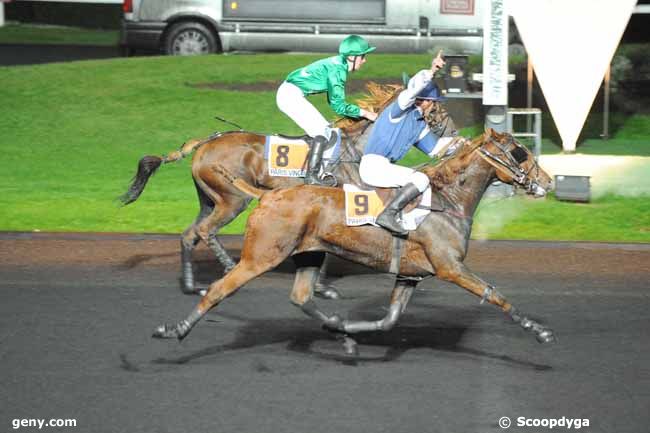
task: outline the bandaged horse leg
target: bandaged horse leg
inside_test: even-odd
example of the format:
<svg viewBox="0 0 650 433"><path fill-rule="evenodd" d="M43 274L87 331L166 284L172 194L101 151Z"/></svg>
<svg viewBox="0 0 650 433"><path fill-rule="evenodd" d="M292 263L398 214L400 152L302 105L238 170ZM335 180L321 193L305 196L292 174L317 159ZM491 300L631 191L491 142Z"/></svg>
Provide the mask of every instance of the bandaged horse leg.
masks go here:
<svg viewBox="0 0 650 433"><path fill-rule="evenodd" d="M357 343L351 338L339 329L342 322L341 317L336 314L330 316L319 309L313 299L314 287L318 278L319 272L319 267L317 253L306 253L300 255L300 258L294 257L297 266L296 275L293 288L290 297L292 303L300 308L308 316L321 322L325 328L336 333L337 339L342 342L346 354L355 356L358 354Z"/></svg>
<svg viewBox="0 0 650 433"><path fill-rule="evenodd" d="M212 231L208 236L207 243L211 250L215 255L224 268L224 274L228 272L233 269L236 263L228 253L225 248L217 238L217 233L218 229Z"/></svg>
<svg viewBox="0 0 650 433"><path fill-rule="evenodd" d="M181 269L182 273L181 280L181 289L184 294L197 294L204 295L207 289L196 289L195 284L192 260L192 252L196 246L198 239L189 245L185 242L185 239L181 239ZM216 229L214 232L209 234L206 239L206 243L210 249L215 255L224 268L224 273L230 271L236 264L216 237Z"/></svg>
<svg viewBox="0 0 650 433"><path fill-rule="evenodd" d="M214 208L213 204L197 185L197 190L199 198L200 206L199 214L195 220L183 233L181 237L181 291L186 294L195 294L192 258L192 252L195 248L201 238L198 229L199 224L213 212Z"/></svg>
<svg viewBox="0 0 650 433"><path fill-rule="evenodd" d="M329 299L333 300L340 299L341 296L337 289L328 281L327 274L328 269L330 260L330 256L326 255L324 260L320 268L318 279L316 283L314 294L318 297L325 299Z"/></svg>
<svg viewBox="0 0 650 433"><path fill-rule="evenodd" d="M330 329L335 329L342 319L337 315L329 316L318 308L316 304L313 300L314 288L318 279L321 266L324 260L325 253L309 252L297 255L293 257L297 269L293 287L290 297L292 303L301 308L304 313L311 317L320 321Z"/></svg>
<svg viewBox="0 0 650 433"><path fill-rule="evenodd" d="M244 199L238 198L225 201L219 204L219 208L214 211L207 220L207 227L203 228L207 235L205 239L208 246L215 255L217 259L224 268L224 274L233 269L236 263L226 250L222 243L218 240L217 235L219 229L229 223L248 206L250 199Z"/></svg>
<svg viewBox="0 0 650 433"><path fill-rule="evenodd" d="M517 323L525 330L533 333L539 343L548 343L557 341L551 328L545 326L526 317L504 298L505 297L494 288L475 275L461 262L457 262L449 266L436 266L437 277L452 282L462 287L481 298L481 304L485 302L498 306L516 323Z"/></svg>
<svg viewBox="0 0 650 433"><path fill-rule="evenodd" d="M180 243L181 249L181 291L186 294L195 294L194 284L194 279L192 259L192 252L199 240L197 236L196 240L189 244L187 244L183 238Z"/></svg>
<svg viewBox="0 0 650 433"><path fill-rule="evenodd" d="M352 333L371 331L388 331L392 329L405 309L417 284L417 281L405 280L397 280L392 293L390 306L388 312L384 318L374 321L361 321L343 320L342 327L345 332Z"/></svg>
<svg viewBox="0 0 650 433"><path fill-rule="evenodd" d="M195 223L187 229L183 236L181 244L181 253L182 269L181 286L183 293L204 295L207 291L205 288L197 289L195 285L191 259L192 250L195 248L198 239L202 239L215 256L224 269L224 274L231 270L236 264L232 257L228 253L217 237L218 230L231 221L245 208L250 200L240 198L227 201L223 200L216 205L213 205L205 216L200 214Z"/></svg>

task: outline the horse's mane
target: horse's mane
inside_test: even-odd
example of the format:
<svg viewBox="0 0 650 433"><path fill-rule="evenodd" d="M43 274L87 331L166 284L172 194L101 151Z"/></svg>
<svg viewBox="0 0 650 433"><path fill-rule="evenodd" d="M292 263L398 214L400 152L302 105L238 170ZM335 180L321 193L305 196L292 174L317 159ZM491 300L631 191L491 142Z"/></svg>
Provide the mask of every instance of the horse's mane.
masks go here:
<svg viewBox="0 0 650 433"><path fill-rule="evenodd" d="M444 158L436 165L427 165L421 171L429 177L433 186L437 189L439 189L452 183L454 179L458 176L458 172L460 168L466 165L465 159L475 151L484 141L488 132L485 132L472 140L462 137L455 138L461 142L457 149L451 156Z"/></svg>
<svg viewBox="0 0 650 433"><path fill-rule="evenodd" d="M397 84L381 84L374 82L370 82L366 85L367 93L362 98L356 101L360 108L378 113L380 112L393 101L404 87ZM342 129L349 133L354 131L364 125L367 119L363 118L353 118L341 117L335 121L334 126Z"/></svg>

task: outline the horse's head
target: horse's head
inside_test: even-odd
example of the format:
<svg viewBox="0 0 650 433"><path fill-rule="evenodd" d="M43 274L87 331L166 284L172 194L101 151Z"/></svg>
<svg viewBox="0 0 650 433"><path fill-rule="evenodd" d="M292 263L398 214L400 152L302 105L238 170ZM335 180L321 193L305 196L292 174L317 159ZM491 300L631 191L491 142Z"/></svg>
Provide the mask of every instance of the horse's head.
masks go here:
<svg viewBox="0 0 650 433"><path fill-rule="evenodd" d="M424 118L432 132L439 137L445 137L458 135L455 125L443 103L439 101L434 101L430 108L424 113Z"/></svg>
<svg viewBox="0 0 650 433"><path fill-rule="evenodd" d="M489 163L496 168L496 177L503 182L524 188L527 193L542 197L553 188L552 178L540 168L532 153L524 146L517 142L511 134L505 133L498 133L490 128L483 135L482 143L478 150L483 158Z"/></svg>

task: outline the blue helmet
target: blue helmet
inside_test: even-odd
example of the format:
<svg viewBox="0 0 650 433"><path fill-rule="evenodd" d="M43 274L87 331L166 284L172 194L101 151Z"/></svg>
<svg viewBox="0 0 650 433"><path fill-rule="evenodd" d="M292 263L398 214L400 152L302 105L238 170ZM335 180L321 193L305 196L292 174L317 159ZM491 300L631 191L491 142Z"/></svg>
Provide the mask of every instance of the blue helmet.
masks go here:
<svg viewBox="0 0 650 433"><path fill-rule="evenodd" d="M445 101L446 99L442 94L438 87L435 83L431 82L416 96L416 99L421 99L437 101Z"/></svg>

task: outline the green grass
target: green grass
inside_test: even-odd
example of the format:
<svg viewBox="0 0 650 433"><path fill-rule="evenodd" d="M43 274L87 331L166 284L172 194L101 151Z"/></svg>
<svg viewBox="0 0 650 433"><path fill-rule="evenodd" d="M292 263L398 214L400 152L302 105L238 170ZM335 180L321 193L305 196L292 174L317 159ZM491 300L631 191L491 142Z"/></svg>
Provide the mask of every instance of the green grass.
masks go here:
<svg viewBox="0 0 650 433"><path fill-rule="evenodd" d="M103 46L117 46L119 41L119 31L99 30L94 30L69 27L50 26L21 24L10 23L0 28L0 44L64 44Z"/></svg>
<svg viewBox="0 0 650 433"><path fill-rule="evenodd" d="M477 211L475 224L473 230L473 239L518 239L590 241L615 242L650 242L650 197L640 198L628 198L609 195L598 198L589 203L577 203L558 201L551 197L543 200L518 196L502 200L486 198L481 203Z"/></svg>
<svg viewBox="0 0 650 433"><path fill-rule="evenodd" d="M142 155L168 153L190 138L201 137L229 127L214 120L213 115L221 115L253 131L299 133L298 128L276 109L274 92L241 92L195 88L187 84L213 82L232 83L281 82L287 72L320 57L316 55L229 55L196 57L146 57L31 66L0 67L0 101L0 143L3 153L0 163L0 230L32 231L97 231L178 233L191 223L198 209L188 161L164 166L150 182L141 198L134 204L120 209L114 199L125 191ZM523 210L511 221L492 231L481 228L485 211L481 210L475 229L491 238L564 239L606 240L649 242L646 199L605 197L587 206L552 201L524 202ZM403 70L412 73L428 65L429 55L375 55L356 78L399 78ZM594 217L583 232L568 233L563 227L573 213L581 214ZM325 115L334 118L323 96L311 99ZM224 229L227 234L241 232L245 215ZM415 164L423 159L415 151L404 161ZM627 134L644 134L622 129ZM478 131L462 131L473 136Z"/></svg>

